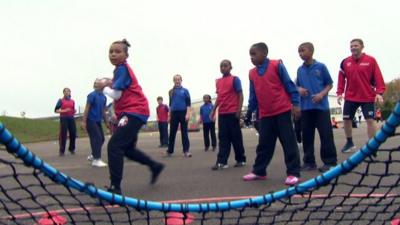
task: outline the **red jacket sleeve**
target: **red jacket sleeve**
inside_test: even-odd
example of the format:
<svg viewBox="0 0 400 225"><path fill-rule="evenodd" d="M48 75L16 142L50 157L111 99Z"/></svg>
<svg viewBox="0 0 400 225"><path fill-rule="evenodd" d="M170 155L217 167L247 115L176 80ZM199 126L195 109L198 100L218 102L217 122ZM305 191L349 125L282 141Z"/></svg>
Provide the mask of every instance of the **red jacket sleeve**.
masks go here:
<svg viewBox="0 0 400 225"><path fill-rule="evenodd" d="M376 94L383 94L385 90L385 85L384 81L383 76L379 67L379 66L375 59L374 62L374 75L373 73L375 84L375 90Z"/></svg>
<svg viewBox="0 0 400 225"><path fill-rule="evenodd" d="M346 83L345 74L343 68L344 59L340 65L340 69L338 77L337 92L336 92L338 96L343 94L344 93L345 83Z"/></svg>

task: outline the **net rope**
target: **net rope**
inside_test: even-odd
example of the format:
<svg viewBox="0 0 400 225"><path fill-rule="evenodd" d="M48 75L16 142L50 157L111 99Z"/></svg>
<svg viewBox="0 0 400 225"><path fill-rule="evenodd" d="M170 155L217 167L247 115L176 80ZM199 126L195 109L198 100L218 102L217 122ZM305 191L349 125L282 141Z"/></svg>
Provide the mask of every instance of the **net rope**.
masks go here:
<svg viewBox="0 0 400 225"><path fill-rule="evenodd" d="M367 144L340 164L327 172L304 182L296 186L252 198L221 202L204 202L192 204L156 202L143 200L125 196L115 195L93 185L72 178L49 165L31 152L24 146L0 123L0 141L2 145L0 151L0 224L43 224L48 221L52 224L212 224L372 224L386 224L400 217L400 171L400 135L395 131L400 122L400 107L399 102L381 129ZM386 139L392 139L391 144L386 143Z"/></svg>

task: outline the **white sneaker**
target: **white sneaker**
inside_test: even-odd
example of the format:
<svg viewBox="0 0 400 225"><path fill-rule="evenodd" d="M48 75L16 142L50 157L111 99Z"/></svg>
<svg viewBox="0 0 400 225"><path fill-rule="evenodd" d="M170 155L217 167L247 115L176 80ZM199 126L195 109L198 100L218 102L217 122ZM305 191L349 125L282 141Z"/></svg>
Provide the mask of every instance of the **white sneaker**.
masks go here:
<svg viewBox="0 0 400 225"><path fill-rule="evenodd" d="M93 159L93 155L89 155L87 158L88 161L93 161L94 157Z"/></svg>
<svg viewBox="0 0 400 225"><path fill-rule="evenodd" d="M97 167L105 167L108 165L100 159L94 159L91 164L92 166Z"/></svg>

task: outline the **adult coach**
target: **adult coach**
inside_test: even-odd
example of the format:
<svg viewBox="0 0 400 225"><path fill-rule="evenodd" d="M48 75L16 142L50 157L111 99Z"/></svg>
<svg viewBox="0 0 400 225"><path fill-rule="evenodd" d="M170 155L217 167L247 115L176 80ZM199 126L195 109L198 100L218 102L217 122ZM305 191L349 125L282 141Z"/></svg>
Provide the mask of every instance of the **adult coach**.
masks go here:
<svg viewBox="0 0 400 225"><path fill-rule="evenodd" d="M352 138L352 121L355 115L357 108L361 106L362 111L367 124L367 129L368 137L372 138L376 131L376 125L374 118L375 107L374 103L382 104L384 100L382 96L385 90L385 85L381 71L375 59L371 56L363 53L364 44L361 39L353 39L350 43L350 48L352 55L348 57L341 62L337 90L337 100L340 105L344 97L345 98L343 112L344 128L347 141L341 151L344 153L352 151L355 147Z"/></svg>

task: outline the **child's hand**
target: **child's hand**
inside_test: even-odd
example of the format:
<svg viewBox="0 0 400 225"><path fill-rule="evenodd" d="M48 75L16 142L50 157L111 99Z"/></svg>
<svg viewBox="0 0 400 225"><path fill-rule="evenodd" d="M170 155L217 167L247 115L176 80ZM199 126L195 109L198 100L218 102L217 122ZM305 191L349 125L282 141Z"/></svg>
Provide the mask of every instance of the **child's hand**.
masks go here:
<svg viewBox="0 0 400 225"><path fill-rule="evenodd" d="M293 106L292 113L293 111L294 118L295 120L299 120L301 117L301 111L299 106Z"/></svg>
<svg viewBox="0 0 400 225"><path fill-rule="evenodd" d="M375 98L375 102L380 105L382 105L384 101L382 95L377 94Z"/></svg>
<svg viewBox="0 0 400 225"><path fill-rule="evenodd" d="M240 119L241 113L242 112L238 111L235 113L236 118L239 119Z"/></svg>
<svg viewBox="0 0 400 225"><path fill-rule="evenodd" d="M307 89L300 87L298 87L298 91L300 95L304 97L307 96L309 95L307 94L309 94Z"/></svg>
<svg viewBox="0 0 400 225"><path fill-rule="evenodd" d="M324 96L320 93L313 95L312 98L312 102L316 104L322 101L322 100Z"/></svg>
<svg viewBox="0 0 400 225"><path fill-rule="evenodd" d="M86 121L82 121L81 124L81 128L85 131L87 131L87 126Z"/></svg>
<svg viewBox="0 0 400 225"><path fill-rule="evenodd" d="M342 95L338 95L337 98L337 102L340 106L343 99L343 96Z"/></svg>
<svg viewBox="0 0 400 225"><path fill-rule="evenodd" d="M118 125L118 127L122 127L127 125L128 121L128 117L124 116L119 120Z"/></svg>
<svg viewBox="0 0 400 225"><path fill-rule="evenodd" d="M190 116L189 113L186 113L185 118L186 121L189 121Z"/></svg>
<svg viewBox="0 0 400 225"><path fill-rule="evenodd" d="M214 109L209 115L210 120L214 121L215 123L216 117L216 112Z"/></svg>
<svg viewBox="0 0 400 225"><path fill-rule="evenodd" d="M115 124L118 122L117 116L114 114L112 114L111 118L111 122Z"/></svg>

